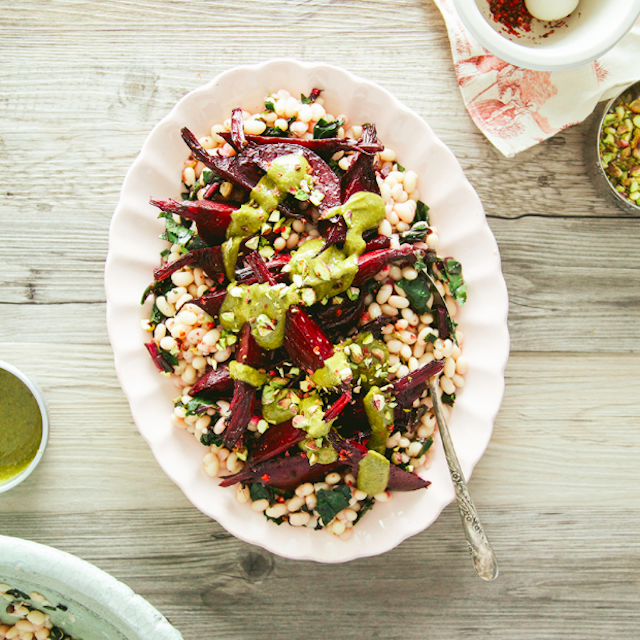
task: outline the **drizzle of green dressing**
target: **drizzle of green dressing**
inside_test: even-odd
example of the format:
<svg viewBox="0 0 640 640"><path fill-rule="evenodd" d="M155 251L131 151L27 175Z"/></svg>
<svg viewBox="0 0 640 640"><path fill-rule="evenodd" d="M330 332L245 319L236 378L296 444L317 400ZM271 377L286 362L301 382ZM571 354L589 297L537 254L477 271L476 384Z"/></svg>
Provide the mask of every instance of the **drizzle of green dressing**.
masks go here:
<svg viewBox="0 0 640 640"><path fill-rule="evenodd" d="M331 425L334 421L324 422L325 413L322 407L322 400L317 393L313 393L300 401L300 416L294 420L294 426L303 429L307 432L308 437L298 445L305 452L311 465L316 464L329 464L337 460L337 454L334 448L328 443L323 443L323 439L329 432Z"/></svg>
<svg viewBox="0 0 640 640"><path fill-rule="evenodd" d="M297 154L290 154L275 159L263 177L250 193L250 201L231 214L231 221L227 230L227 239L222 246L223 257L226 275L230 281L235 279L235 266L237 261L239 249L243 239L259 233L269 216L286 197L289 193L298 191L302 181L308 179L310 167L304 156Z"/></svg>
<svg viewBox="0 0 640 640"><path fill-rule="evenodd" d="M289 265L292 276L299 275L302 279L302 286L313 287L319 300L333 296L347 290L351 285L358 270L358 262L357 255L347 255L334 244L322 252L326 240L322 238L315 238L306 242L296 251L292 253Z"/></svg>
<svg viewBox="0 0 640 640"><path fill-rule="evenodd" d="M224 329L235 332L239 332L245 322L249 322L252 329L252 334L258 344L265 349L273 350L281 346L283 342L287 308L299 302L299 296L296 288L283 285L271 286L267 283L259 283L251 285L237 285L232 282L219 313L220 323Z"/></svg>
<svg viewBox="0 0 640 640"><path fill-rule="evenodd" d="M269 424L278 424L289 420L299 413L299 408L300 398L293 389L282 389L269 391L269 386L264 386L262 394L262 416Z"/></svg>
<svg viewBox="0 0 640 640"><path fill-rule="evenodd" d="M14 477L27 468L36 455L42 438L42 417L36 400L26 385L19 379L8 371L0 370L0 483L7 481Z"/></svg>
<svg viewBox="0 0 640 640"><path fill-rule="evenodd" d="M342 205L335 207L328 212L327 217L332 217L336 215L342 215L348 228L346 239L344 245L345 254L359 256L364 252L366 245L362 235L366 230L377 228L385 217L385 204L380 195L367 192L357 192L349 198L347 202Z"/></svg>
<svg viewBox="0 0 640 640"><path fill-rule="evenodd" d="M345 354L342 350L336 349L334 355L324 361L324 367L315 371L312 376L312 380L317 386L325 388L336 387L352 379L352 372L348 361Z"/></svg>
<svg viewBox="0 0 640 640"><path fill-rule="evenodd" d="M389 481L390 463L388 459L376 451L370 450L364 458L360 462L358 467L357 482L357 488L369 495L376 495L385 491Z"/></svg>
<svg viewBox="0 0 640 640"><path fill-rule="evenodd" d="M233 360L229 364L229 372L232 379L242 381L256 387L262 387L268 380L268 375L248 365Z"/></svg>
<svg viewBox="0 0 640 640"><path fill-rule="evenodd" d="M300 401L299 410L299 414L302 419L294 425L298 428L304 429L308 434L310 438L316 439L326 436L329 432L332 422L326 423L324 420L324 412L322 404L322 400L317 393L313 393Z"/></svg>
<svg viewBox="0 0 640 640"><path fill-rule="evenodd" d="M352 365L354 369L354 377L363 388L367 391L373 386L384 384L388 377L388 369L387 365L389 353L385 342L375 339L371 332L365 332L357 335L355 339L348 339L343 346L349 346Z"/></svg>
<svg viewBox="0 0 640 640"><path fill-rule="evenodd" d="M390 398L387 394L383 394L378 387L373 386L366 395L363 400L365 411L372 430L372 434L367 446L371 450L384 454L386 447L386 440L390 435L393 428L394 420L394 414L393 409L389 404Z"/></svg>

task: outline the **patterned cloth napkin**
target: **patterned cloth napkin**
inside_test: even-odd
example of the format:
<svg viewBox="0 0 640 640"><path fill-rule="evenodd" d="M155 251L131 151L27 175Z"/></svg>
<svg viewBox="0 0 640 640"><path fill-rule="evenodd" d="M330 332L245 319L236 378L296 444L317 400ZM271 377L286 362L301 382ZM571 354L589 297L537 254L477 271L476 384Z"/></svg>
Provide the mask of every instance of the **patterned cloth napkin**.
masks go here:
<svg viewBox="0 0 640 640"><path fill-rule="evenodd" d="M434 0L444 17L449 35L456 74L464 102L471 117L482 132L505 156L510 157L554 135L560 131L587 118L600 100L612 97L624 87L640 78L640 20L633 28L613 49L595 62L573 69L549 72L527 70L508 63L491 54L465 29L450 0Z"/></svg>

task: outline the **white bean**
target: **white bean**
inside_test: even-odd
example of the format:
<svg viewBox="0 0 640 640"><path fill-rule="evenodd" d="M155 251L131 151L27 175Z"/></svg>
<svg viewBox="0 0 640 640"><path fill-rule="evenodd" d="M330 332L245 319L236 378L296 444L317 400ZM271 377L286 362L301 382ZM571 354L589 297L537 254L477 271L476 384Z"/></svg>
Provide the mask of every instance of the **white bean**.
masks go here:
<svg viewBox="0 0 640 640"><path fill-rule="evenodd" d="M468 369L468 360L464 355L460 355L456 362L456 372L461 375L467 374Z"/></svg>
<svg viewBox="0 0 640 640"><path fill-rule="evenodd" d="M410 170L405 172L404 179L404 183L405 191L410 194L416 189L418 175L413 171Z"/></svg>
<svg viewBox="0 0 640 640"><path fill-rule="evenodd" d="M186 287L194 282L194 276L192 270L185 270L183 271L177 271L172 274L171 277L172 282L177 286L182 286Z"/></svg>
<svg viewBox="0 0 640 640"><path fill-rule="evenodd" d="M444 368L443 372L445 377L450 378L454 376L456 369L456 365L455 360L451 357L447 357L445 360Z"/></svg>
<svg viewBox="0 0 640 640"><path fill-rule="evenodd" d="M396 157L396 151L388 147L384 147L386 148L379 154L380 158L383 162L391 162L395 161Z"/></svg>
<svg viewBox="0 0 640 640"><path fill-rule="evenodd" d="M269 507L269 501L266 499L260 499L255 501L251 505L251 509L255 512L261 513L266 511Z"/></svg>
<svg viewBox="0 0 640 640"><path fill-rule="evenodd" d="M387 342L387 347L388 349L391 354L397 354L401 352L403 346L404 346L402 342L401 341L396 339L391 340Z"/></svg>
<svg viewBox="0 0 640 640"><path fill-rule="evenodd" d="M409 307L410 303L408 299L403 297L399 295L391 295L388 301L389 304L397 309L401 309Z"/></svg>
<svg viewBox="0 0 640 640"><path fill-rule="evenodd" d="M295 490L295 494L300 497L305 497L314 493L314 489L313 484L307 482L303 484L298 486Z"/></svg>
<svg viewBox="0 0 640 640"><path fill-rule="evenodd" d="M387 303L389 299L393 292L393 286L390 284L386 284L381 287L376 296L376 302L381 305Z"/></svg>
<svg viewBox="0 0 640 640"><path fill-rule="evenodd" d="M380 305L376 303L369 304L368 311L371 319L374 319L382 315L382 311Z"/></svg>
<svg viewBox="0 0 640 640"><path fill-rule="evenodd" d="M304 526L310 521L311 517L310 513L304 512L299 512L295 513L291 513L289 516L289 524L293 526Z"/></svg>
<svg viewBox="0 0 640 640"><path fill-rule="evenodd" d="M165 297L159 296L155 298L155 303L158 309L164 316L169 317L173 317L175 314L175 310L174 306L167 301Z"/></svg>
<svg viewBox="0 0 640 640"><path fill-rule="evenodd" d="M261 135L265 131L267 124L261 120L257 119L250 119L244 122L244 130L246 134L253 135Z"/></svg>
<svg viewBox="0 0 640 640"><path fill-rule="evenodd" d="M452 378L453 383L454 383L457 388L463 388L465 384L465 380L464 377L458 374L455 374Z"/></svg>
<svg viewBox="0 0 640 640"><path fill-rule="evenodd" d="M450 378L444 377L440 377L440 386L444 392L448 395L454 395L456 388L453 382Z"/></svg>

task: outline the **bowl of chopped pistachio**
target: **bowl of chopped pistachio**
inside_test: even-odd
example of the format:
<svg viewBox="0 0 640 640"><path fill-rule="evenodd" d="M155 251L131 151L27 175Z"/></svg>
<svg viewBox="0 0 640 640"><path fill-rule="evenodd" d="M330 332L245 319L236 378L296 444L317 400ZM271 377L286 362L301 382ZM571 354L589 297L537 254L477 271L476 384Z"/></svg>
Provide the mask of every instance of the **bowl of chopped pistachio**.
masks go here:
<svg viewBox="0 0 640 640"><path fill-rule="evenodd" d="M587 145L588 167L598 191L626 212L637 214L640 210L640 81L627 87L607 104L601 117L595 120L593 135L588 136Z"/></svg>

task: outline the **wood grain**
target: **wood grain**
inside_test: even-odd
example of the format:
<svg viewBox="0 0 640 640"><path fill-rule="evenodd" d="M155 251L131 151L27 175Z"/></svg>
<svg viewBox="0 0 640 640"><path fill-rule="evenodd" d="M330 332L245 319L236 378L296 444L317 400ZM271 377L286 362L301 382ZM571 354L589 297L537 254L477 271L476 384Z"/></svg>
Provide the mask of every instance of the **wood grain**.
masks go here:
<svg viewBox="0 0 640 640"><path fill-rule="evenodd" d="M25 0L0 7L0 357L22 367L46 392L52 419L51 443L40 467L23 485L0 497L0 532L54 545L97 564L150 600L180 629L186 639L372 638L635 640L640 623L639 552L637 542L640 475L637 460L640 402L639 220L617 210L597 195L584 169L583 150L590 120L509 160L501 156L475 127L464 109L452 68L449 43L441 16L431 0L236 0ZM105 323L103 272L109 223L124 175L152 126L186 93L231 66L259 62L279 55L335 63L380 83L424 117L455 153L481 198L500 248L509 293L512 354L506 374L506 394L489 447L469 485L499 558L502 576L489 585L476 579L466 553L456 510L450 506L432 527L384 556L333 566L287 561L240 542L193 508L159 468L136 429L114 372Z"/></svg>

